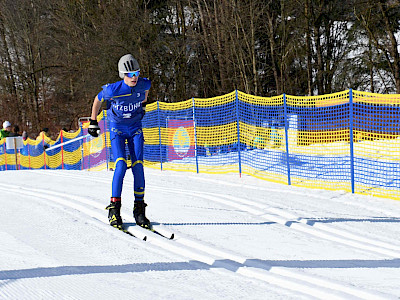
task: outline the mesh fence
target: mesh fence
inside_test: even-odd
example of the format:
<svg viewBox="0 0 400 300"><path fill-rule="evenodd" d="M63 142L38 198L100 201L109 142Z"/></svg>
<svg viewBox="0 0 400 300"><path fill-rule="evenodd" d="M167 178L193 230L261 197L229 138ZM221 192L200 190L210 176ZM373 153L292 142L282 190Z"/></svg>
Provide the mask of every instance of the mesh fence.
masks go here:
<svg viewBox="0 0 400 300"><path fill-rule="evenodd" d="M103 113L99 115L99 124L102 133L98 138L94 138L87 134L87 128L81 128L77 131L72 133L61 131L57 139L53 141L42 132L36 140L28 139L24 141L22 149L7 149L6 144L6 139L0 140L0 170L37 169L55 169L78 170L88 169L95 170L108 169L110 160L109 154L110 152L110 144L106 145L106 141L109 134L107 127L106 115Z"/></svg>
<svg viewBox="0 0 400 300"><path fill-rule="evenodd" d="M142 123L145 138L144 153L145 165L152 168L205 173L234 173L245 174L266 180L298 186L337 190L374 195L400 200L400 95L384 95L349 90L327 95L303 97L284 95L273 97L257 97L237 91L217 97L204 99L194 98L176 103L157 102L147 105L147 111ZM23 148L17 151L6 149L4 140L0 141L0 170L31 169L84 169L97 170L114 168L114 161L110 145L109 125L104 112L98 118L102 134L96 139L87 134L86 125L74 133L61 132L57 140L53 141L45 137L26 141ZM130 165L129 155L127 151L128 165Z"/></svg>
<svg viewBox="0 0 400 300"><path fill-rule="evenodd" d="M144 124L146 165L154 168L209 173L229 173L234 172L246 174L270 181L312 188L319 188L375 195L400 200L400 126L398 121L400 116L400 95L383 95L349 90L327 95L303 97L284 95L273 97L257 97L237 91L222 96L205 99L194 98L180 103L169 104L160 102L149 105Z"/></svg>

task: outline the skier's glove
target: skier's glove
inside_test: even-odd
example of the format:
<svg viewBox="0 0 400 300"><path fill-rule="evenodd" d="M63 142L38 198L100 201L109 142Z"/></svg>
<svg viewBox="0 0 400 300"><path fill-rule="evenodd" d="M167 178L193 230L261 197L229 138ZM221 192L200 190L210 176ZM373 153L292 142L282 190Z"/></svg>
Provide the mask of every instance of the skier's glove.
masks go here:
<svg viewBox="0 0 400 300"><path fill-rule="evenodd" d="M88 132L91 136L96 137L98 137L100 133L100 126L99 128L97 120L92 120L91 118L89 128L88 127Z"/></svg>

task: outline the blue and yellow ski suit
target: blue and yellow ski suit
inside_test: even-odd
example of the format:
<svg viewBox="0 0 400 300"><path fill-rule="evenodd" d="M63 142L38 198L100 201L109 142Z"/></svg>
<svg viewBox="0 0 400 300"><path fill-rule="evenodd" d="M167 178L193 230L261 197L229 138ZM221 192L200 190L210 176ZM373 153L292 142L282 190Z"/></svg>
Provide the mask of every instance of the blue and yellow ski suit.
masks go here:
<svg viewBox="0 0 400 300"><path fill-rule="evenodd" d="M143 167L143 151L144 139L141 120L144 114L142 102L145 98L145 93L151 88L151 80L139 77L136 86L130 87L122 80L115 83L104 85L102 90L97 96L100 102L107 101L107 115L110 122L110 131L111 149L115 163L115 168L112 185L112 193L111 197L121 197L123 181L127 168L127 161L125 148L126 142L131 156L132 166L132 170L134 178L134 192L135 200L143 200L145 189L145 181Z"/></svg>

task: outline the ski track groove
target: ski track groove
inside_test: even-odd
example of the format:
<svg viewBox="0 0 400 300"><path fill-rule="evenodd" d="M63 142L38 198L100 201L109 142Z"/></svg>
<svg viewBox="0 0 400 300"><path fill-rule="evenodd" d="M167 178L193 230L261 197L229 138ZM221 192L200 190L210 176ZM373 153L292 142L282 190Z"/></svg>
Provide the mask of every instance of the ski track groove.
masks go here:
<svg viewBox="0 0 400 300"><path fill-rule="evenodd" d="M350 233L349 230L339 229L331 225L315 222L311 224L305 219L299 217L282 209L278 209L265 204L233 196L208 192L192 191L183 191L179 189L147 185L153 189L194 196L193 195L245 211L254 216L270 221L278 223L285 226L302 232L314 236L346 245L361 250L385 255L396 258L400 258L400 247L380 240L376 238L368 238L359 233ZM83 177L75 174L71 176L63 174L56 174L57 176L70 177L80 179ZM96 178L97 181L108 182L108 180ZM279 190L270 189L275 191Z"/></svg>
<svg viewBox="0 0 400 300"><path fill-rule="evenodd" d="M312 227L327 231L333 234L355 240L392 250L396 251L400 251L400 246L393 245L376 239L362 237L359 232L351 234L347 228L341 230L328 225L315 222L312 225L306 218L301 218L282 209L272 207L269 205L249 200L228 195L205 192L194 192L200 196L204 194L212 197L216 195L221 198L225 198L233 201L237 203L241 203L255 207L273 215L277 215L288 220L284 225L290 227L290 223L303 223ZM236 205L234 206L257 216L260 213L256 210ZM264 190L270 192L281 192L277 189L271 189L254 186L250 186L251 188ZM305 196L323 200L332 200L332 198L323 197L318 195L307 195ZM237 184L229 183L219 180L214 181L221 184L240 186ZM354 205L363 209L369 208L369 206L358 203ZM277 219L278 223L284 224L284 219ZM301 192L293 191L292 194L301 195ZM392 253L395 257L399 257L400 253ZM213 179L207 179L201 178L202 180L209 181L213 181ZM281 203L271 202L279 207ZM349 204L348 202L338 201L343 204ZM384 212L388 215L393 215L389 212ZM369 210L376 212L376 210L370 208ZM174 192L178 192L178 190L173 190ZM308 205L310 207L314 207L316 206ZM301 205L305 205L305 203L301 203ZM246 188L250 187L246 185ZM352 206L354 203L350 203Z"/></svg>
<svg viewBox="0 0 400 300"><path fill-rule="evenodd" d="M400 247L379 240L361 236L360 233L349 233L349 229L344 230L338 229L326 224L322 224L315 222L313 224L309 224L308 220L299 217L281 209L275 208L268 205L241 198L223 194L219 194L207 192L191 191L184 191L177 189L165 187L162 187L147 185L154 189L189 195L195 195L212 201L219 202L228 206L240 209L249 213L257 217L261 217L267 220L279 223L288 227L294 228L301 231L310 232L305 226L298 226L297 224L302 223L310 227L316 228L331 233L335 241L337 241L337 236L341 236L354 241L366 243L368 247L372 246L379 249L371 250L374 252L400 258L400 253L380 251L379 248L384 248L395 251L400 251ZM353 244L353 241L348 242L353 245L357 245L353 247L363 248L363 245ZM225 183L228 185L236 185L233 183L228 183L218 180L214 180L219 183ZM71 177L69 175L61 174L57 174L57 176ZM277 189L263 189L265 190L279 192ZM315 196L316 198L323 199L329 199L316 195ZM81 176L74 175L72 176L79 179L83 178ZM326 239L330 238L325 234L320 234ZM233 201L234 203L225 201L223 198ZM101 182L109 182L105 179L100 179ZM300 192L293 192L296 194L300 194ZM253 186L254 189L259 187ZM205 179L209 181L213 179ZM245 204L245 206L240 204Z"/></svg>
<svg viewBox="0 0 400 300"><path fill-rule="evenodd" d="M386 214L388 216L392 216L392 211L387 210L383 210L379 208L372 207L363 203L355 202L342 201L340 198L341 195L337 197L327 197L322 195L313 194L313 191L319 191L316 189L309 189L303 188L302 187L303 191L291 190L292 191L285 190L285 193L303 197L304 198L312 198L320 200L328 200L345 205L347 205L370 211L374 213L378 213L377 212ZM187 178L193 178L193 180L198 180L215 183L222 185L236 187L240 188L243 187L243 184L228 182L221 180L217 179L209 178L196 177L188 175ZM257 190L262 190L266 192L281 193L281 190L274 188L268 188L260 186L246 184L246 188ZM275 205L279 206L281 203L276 202L268 200L269 202ZM169 174L169 176L180 176L178 175L173 175ZM301 187L292 186L295 189ZM347 194L347 192L342 192L341 194ZM307 194L303 194L306 190ZM303 201L300 205L304 205ZM308 207L316 207L310 205ZM326 192L325 189L321 191ZM339 193L342 191L336 191ZM357 197L357 195L354 196Z"/></svg>
<svg viewBox="0 0 400 300"><path fill-rule="evenodd" d="M221 249L216 249L203 243L178 236L172 241L156 235L145 229L135 226L128 226L129 231L139 238L147 236L147 242L176 254L187 257L206 264L213 268L220 268L276 285L288 290L299 292L322 299L328 298L333 299L389 299L392 295L386 295L378 292L361 289L336 281L302 273L280 267L273 267L266 265L262 267L246 264L246 258L239 255L233 254ZM276 217L265 212L269 206L227 195L218 194L217 198L214 194L203 192L188 192L171 188L167 188L151 186L152 189L166 190L176 193L195 195L203 198L239 208L256 216L266 218L287 226L287 220L280 216ZM41 196L65 206L82 212L107 224L108 221L104 213L96 212L77 203L84 203L97 209L103 209L99 203L82 197L33 188L19 187L19 192L32 196ZM334 238L328 234L314 234L311 229L311 234L337 242L343 243L340 239ZM311 226L301 223L295 223L295 225L301 225L300 230L309 234ZM364 245L360 246L353 242L348 243L344 242L347 245L364 249L369 247ZM82 179L82 176L57 174L57 176ZM134 223L133 217L128 217L123 214L124 219ZM93 181L109 182L109 180L97 178ZM0 189L6 190L11 188L0 184ZM60 197L67 197L75 202L60 199ZM249 205L257 208L248 208ZM288 226L292 228L297 226Z"/></svg>
<svg viewBox="0 0 400 300"><path fill-rule="evenodd" d="M230 266L229 262L225 262L229 267L218 264L217 259L220 258L213 257L203 251L182 245L170 245L171 241L153 234L147 230L136 226L129 226L129 231L133 233L138 239L133 238L126 235L121 232L121 235L129 239L138 243L142 243L141 239L147 235L148 238L146 243L151 243L147 247L152 246L159 250L166 250L185 258L193 259L195 263L202 263L208 265L211 271L227 271L243 275L251 278L260 280L272 284L276 284L285 290L289 290L315 297L316 294L321 294L320 288L314 288L311 293L306 293L301 289L294 289L291 285L302 286L297 283L290 284L291 279L280 279L274 278L267 280L260 275L256 276L239 270L239 267L235 272L236 264ZM42 190L35 188L30 189L25 187L18 186L8 187L0 183L0 190L10 193L14 192L18 192L27 196L49 200L64 208L69 208L90 216L108 225L108 221L101 221L106 218L104 213L94 212L79 204L63 199L57 197L65 197L72 198L79 201L83 201L87 204L94 204L98 207L100 204L78 196L70 196L52 191ZM325 296L337 294L337 291L325 291ZM115 229L108 226L106 228L111 230L116 234L119 232ZM96 226L99 226L98 222L93 221L91 222L87 219L83 219L93 224L97 222ZM347 294L336 299L344 299L348 296ZM37 296L37 291L32 291L33 295ZM303 284L309 285L307 282ZM307 290L311 289L309 286Z"/></svg>
<svg viewBox="0 0 400 300"><path fill-rule="evenodd" d="M296 280L279 275L263 274L262 270L256 269L252 272L248 270L241 270L248 268L244 267L237 268L237 264L223 258L213 256L203 251L182 245L174 245L169 241L164 238L152 234L148 230L135 226L129 226L129 231L141 239L143 236L148 235L147 242L159 249L167 250L182 257L193 259L198 263L200 262L209 266L211 270L221 270L229 271L249 277L253 279L258 279L268 283L277 285L284 289L303 293L309 296L324 295L318 298L324 299L328 296L331 297L336 294L342 294L337 291L313 286L307 282L301 283ZM47 190L31 189L24 187L14 186L10 188L0 183L0 190L10 193L14 190L27 196L49 200L61 205L61 207L65 207L79 211L101 221L100 213L94 212L81 205L64 199L62 200L54 196L58 192L48 192ZM84 200L85 204L93 204L94 202L78 196L67 196L59 192L59 197L74 199L79 201ZM331 299L344 299L348 297L348 293L337 297ZM116 229L106 226L116 232ZM32 292L36 297L38 292ZM133 237L129 239L136 241ZM104 222L108 225L108 221Z"/></svg>
<svg viewBox="0 0 400 300"><path fill-rule="evenodd" d="M192 191L188 192L172 188L163 188L152 186L155 189L199 197L216 202L248 212L248 213L266 220L278 223L287 227L312 235L359 249L385 255L396 258L400 258L400 247L381 241L374 239L374 240L350 233L344 230L334 228L326 224L313 223L311 226L306 219L302 219L290 213L262 204L248 200L228 195L219 194L204 192Z"/></svg>
<svg viewBox="0 0 400 300"><path fill-rule="evenodd" d="M171 252L206 264L212 269L220 269L230 271L254 279L258 279L265 282L276 285L287 290L299 292L316 298L325 299L328 297L331 299L349 299L350 294L355 299L360 299L353 295L359 295L362 290L349 289L351 293L345 293L337 289L332 289L305 281L300 274L294 278L273 273L256 267L246 266L238 262L226 258L226 252L219 250L220 254L225 256L217 256L207 252L207 249L213 249L206 246L202 243L196 243L197 248L193 248L179 242L175 245L164 238L153 234L147 230L136 226L129 226L128 230L140 238L147 235L147 241L155 246ZM94 208L98 208L102 205L82 197L66 195L61 193L33 188L29 188L18 186L8 187L0 183L0 190L7 192L15 190L25 195L35 197L40 197L57 203L64 207L72 208L99 220L107 218L99 212L95 212L78 203L58 198L61 197L67 197L72 200L82 202L88 205L95 205ZM380 295L376 294L372 295L368 293L367 299L378 299ZM344 289L341 284L336 284L340 289ZM324 283L331 283L331 280ZM242 257L241 261L246 261Z"/></svg>
<svg viewBox="0 0 400 300"><path fill-rule="evenodd" d="M348 245L353 244L354 247L362 248L367 247L373 251L382 254L392 256L397 258L400 257L400 247L381 241L350 233L348 231L335 228L326 224L318 223L309 224L307 219L303 219L293 214L277 208L267 206L263 207L257 203L249 201L244 201L241 199L233 196L225 195L220 195L218 196L240 204L235 206L251 213L251 210L246 208L247 206L243 207L241 204L251 205L257 207L262 210L265 214L261 215L262 218L279 223L288 227L295 228L299 230L308 232L310 228L318 229L331 234L335 241L339 241L338 237L342 238L346 238L346 240L340 240L341 243ZM326 239L330 239L327 234L322 234ZM256 211L255 216L257 216L261 213ZM315 235L318 235L316 231Z"/></svg>

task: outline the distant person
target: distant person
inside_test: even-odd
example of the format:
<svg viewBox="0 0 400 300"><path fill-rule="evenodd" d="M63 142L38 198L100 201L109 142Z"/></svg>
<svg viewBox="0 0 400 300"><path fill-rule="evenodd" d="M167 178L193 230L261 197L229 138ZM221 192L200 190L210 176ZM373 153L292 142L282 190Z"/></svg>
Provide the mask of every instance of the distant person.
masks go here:
<svg viewBox="0 0 400 300"><path fill-rule="evenodd" d="M28 133L25 131L23 131L22 136L23 140L26 141L28 137Z"/></svg>
<svg viewBox="0 0 400 300"><path fill-rule="evenodd" d="M0 140L7 137L12 136L12 131L10 130L12 130L11 126L12 126L10 122L8 121L4 121L3 123L3 127L1 131L0 129Z"/></svg>
<svg viewBox="0 0 400 300"><path fill-rule="evenodd" d="M44 150L48 149L50 147L49 143L51 142L51 137L50 139L48 132L49 134L49 129L47 128L43 128L42 130L36 138L37 143L38 142L41 142L44 146L43 145Z"/></svg>
<svg viewBox="0 0 400 300"><path fill-rule="evenodd" d="M115 169L112 184L111 203L105 208L109 211L108 218L111 226L121 229L123 223L120 215L121 203L121 196L124 177L127 169L127 160L125 146L127 142L132 161L132 170L134 178L134 205L133 214L137 225L141 226L145 228L150 228L150 222L146 217L144 208L148 205L144 202L145 186L145 181L143 165L143 158L144 138L142 128L142 119L144 115L144 109L151 84L150 79L139 77L140 71L138 62L130 53L121 57L118 64L119 77L123 79L114 83L104 85L101 91L95 98L93 103L90 124L88 131L93 137L98 137L101 128L98 125L97 118L102 102L106 102L109 107L107 113L110 123L110 132L111 148L115 161Z"/></svg>
<svg viewBox="0 0 400 300"><path fill-rule="evenodd" d="M13 132L13 136L21 136L20 129L18 125L15 125L14 128Z"/></svg>
<svg viewBox="0 0 400 300"><path fill-rule="evenodd" d="M49 129L47 128L43 128L42 130L37 137L36 140L40 140L44 139L43 140L47 137L48 137L48 135Z"/></svg>

